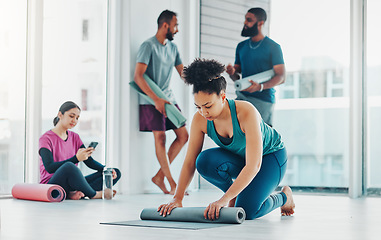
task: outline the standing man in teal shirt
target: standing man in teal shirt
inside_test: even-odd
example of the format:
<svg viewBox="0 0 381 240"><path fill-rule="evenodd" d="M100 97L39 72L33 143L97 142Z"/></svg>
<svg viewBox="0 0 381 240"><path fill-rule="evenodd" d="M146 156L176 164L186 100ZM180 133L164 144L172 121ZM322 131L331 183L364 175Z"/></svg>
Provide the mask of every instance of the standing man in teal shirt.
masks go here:
<svg viewBox="0 0 381 240"><path fill-rule="evenodd" d="M134 80L144 93L150 97L155 102L154 106L149 104L145 99L139 97L139 117L140 131L148 131L153 133L155 144L155 148L156 156L161 167L157 173L151 180L155 184L166 194L174 194L176 188L176 184L171 174L169 166L186 143L188 139L188 133L184 125L178 128L166 117L165 104L174 104L179 108L176 103L173 92L170 88L170 82L174 66L181 77L183 69L183 65L176 45L171 42L178 31L178 26L176 13L168 10L164 10L157 19L158 27L156 35L143 42L138 52ZM143 76L146 73L159 87L163 91L170 102L157 96L148 85ZM167 153L166 148L166 130L173 130L177 136L170 146ZM163 179L166 177L170 185L170 189L168 192Z"/></svg>
<svg viewBox="0 0 381 240"><path fill-rule="evenodd" d="M230 63L225 70L233 81L237 80L240 78L239 74L242 74L242 78L273 69L276 74L268 81L260 84L253 81L251 81L252 85L248 88L241 91L236 91L237 96L237 100L244 100L253 104L260 113L263 119L268 125L272 126L273 122L273 115L275 100L275 92L274 87L285 82L285 73L286 73L281 46L262 33L262 29L267 17L266 12L261 8L250 8L245 16L244 28L240 34L244 37L248 37L250 38L239 43L236 49L235 63L233 67Z"/></svg>

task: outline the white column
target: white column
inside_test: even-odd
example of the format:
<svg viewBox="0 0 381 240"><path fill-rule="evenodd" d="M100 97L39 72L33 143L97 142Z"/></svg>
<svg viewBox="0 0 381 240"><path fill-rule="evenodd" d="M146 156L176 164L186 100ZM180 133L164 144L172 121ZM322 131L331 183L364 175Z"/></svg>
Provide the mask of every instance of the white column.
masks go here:
<svg viewBox="0 0 381 240"><path fill-rule="evenodd" d="M350 16L351 21L350 26L351 27L350 34L350 112L349 129L350 133L349 156L350 163L349 186L349 196L352 198L356 198L362 196L363 192L363 170L364 148L365 133L364 106L364 66L365 57L364 54L364 38L365 26L364 22L365 14L365 0L351 0L351 12Z"/></svg>
<svg viewBox="0 0 381 240"><path fill-rule="evenodd" d="M119 165L121 170L123 170L121 179L118 184L124 194L127 193L137 192L135 188L141 189L140 182L136 183L136 175L141 174L140 170L130 166L135 162L140 160L133 155L135 145L133 143L136 137L131 129L135 129L137 126L132 126L133 124L131 119L135 118L138 112L132 110L131 106L137 105L137 102L131 103L129 82L132 80L133 75L132 68L136 63L132 64L131 57L131 22L132 8L131 10L132 1L117 0L119 3L117 7L119 16L118 19L119 25L116 31L118 31L119 45L116 49L119 53L117 60L119 65L118 74L119 76L112 81L118 81L119 101L118 112L119 110L120 128L115 130L119 136L119 144L120 148Z"/></svg>
<svg viewBox="0 0 381 240"><path fill-rule="evenodd" d="M43 0L28 0L28 19L27 50L27 69L26 74L27 78L26 95L26 140L25 163L25 182L38 182L39 178L39 173L38 140L41 134L41 103L42 95L41 97L42 83L42 73L43 25Z"/></svg>
<svg viewBox="0 0 381 240"><path fill-rule="evenodd" d="M107 45L107 90L106 94L107 104L106 113L107 111L106 122L106 165L111 167L119 164L117 160L120 158L120 136L119 132L120 124L120 63L119 59L120 57L120 26L121 22L120 17L121 17L120 0L109 0L108 9L108 28L107 32L108 36Z"/></svg>
<svg viewBox="0 0 381 240"><path fill-rule="evenodd" d="M190 0L185 3L184 6L187 10L187 18L186 27L187 31L184 45L187 50L184 54L183 59L184 65L190 64L195 58L200 57L200 0ZM184 113L187 119L187 129L190 134L190 128L195 110L193 96L192 91L193 87L192 86L183 88L184 100ZM196 170L193 180L189 186L189 190L199 189L200 176ZM188 147L188 142L184 147L183 153L185 158L186 151Z"/></svg>

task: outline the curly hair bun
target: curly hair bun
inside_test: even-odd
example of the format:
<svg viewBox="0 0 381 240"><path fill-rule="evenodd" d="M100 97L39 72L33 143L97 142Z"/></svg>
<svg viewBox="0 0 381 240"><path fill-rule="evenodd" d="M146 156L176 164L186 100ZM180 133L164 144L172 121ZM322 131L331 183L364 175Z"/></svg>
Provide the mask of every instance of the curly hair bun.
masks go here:
<svg viewBox="0 0 381 240"><path fill-rule="evenodd" d="M217 61L212 59L203 59L197 58L188 66L184 67L183 74L184 79L187 84L192 85L201 85L207 83L213 79L214 79L221 76L219 75L225 71L225 66Z"/></svg>

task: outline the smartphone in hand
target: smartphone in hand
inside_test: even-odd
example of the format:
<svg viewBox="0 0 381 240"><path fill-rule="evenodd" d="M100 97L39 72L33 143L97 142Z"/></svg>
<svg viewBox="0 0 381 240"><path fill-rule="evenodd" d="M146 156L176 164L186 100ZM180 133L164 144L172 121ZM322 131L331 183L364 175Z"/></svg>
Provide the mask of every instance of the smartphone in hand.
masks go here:
<svg viewBox="0 0 381 240"><path fill-rule="evenodd" d="M89 147L91 147L95 149L98 144L98 142L91 142L89 145Z"/></svg>

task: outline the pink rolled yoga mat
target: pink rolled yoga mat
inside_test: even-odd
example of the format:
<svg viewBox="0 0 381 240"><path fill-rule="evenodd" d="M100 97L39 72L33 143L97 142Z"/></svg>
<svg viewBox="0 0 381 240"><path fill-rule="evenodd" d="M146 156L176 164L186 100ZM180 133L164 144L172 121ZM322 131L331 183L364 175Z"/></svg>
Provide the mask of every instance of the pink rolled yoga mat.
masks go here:
<svg viewBox="0 0 381 240"><path fill-rule="evenodd" d="M19 199L39 201L52 202L59 202L63 201L66 197L66 193L65 191L61 186L53 184L35 184L25 183L21 183L19 184L15 184L12 189L12 196L15 198Z"/></svg>

